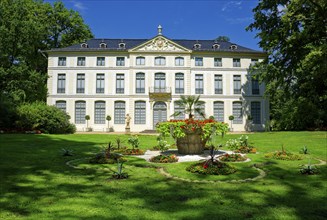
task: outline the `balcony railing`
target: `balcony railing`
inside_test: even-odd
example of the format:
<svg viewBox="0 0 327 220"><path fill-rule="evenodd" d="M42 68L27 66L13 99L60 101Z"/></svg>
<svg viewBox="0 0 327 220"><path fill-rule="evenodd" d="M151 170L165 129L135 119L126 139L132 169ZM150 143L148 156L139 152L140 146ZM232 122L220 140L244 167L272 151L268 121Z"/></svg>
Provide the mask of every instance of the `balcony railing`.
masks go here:
<svg viewBox="0 0 327 220"><path fill-rule="evenodd" d="M164 101L171 100L171 87L149 87L149 96L150 100L157 101Z"/></svg>
<svg viewBox="0 0 327 220"><path fill-rule="evenodd" d="M149 93L171 93L171 87L150 87L149 89Z"/></svg>

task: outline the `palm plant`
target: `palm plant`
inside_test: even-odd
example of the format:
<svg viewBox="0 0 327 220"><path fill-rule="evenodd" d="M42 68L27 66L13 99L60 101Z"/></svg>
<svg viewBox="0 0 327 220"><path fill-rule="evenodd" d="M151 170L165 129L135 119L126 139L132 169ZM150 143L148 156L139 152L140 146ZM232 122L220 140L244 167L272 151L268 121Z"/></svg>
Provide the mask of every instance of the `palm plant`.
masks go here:
<svg viewBox="0 0 327 220"><path fill-rule="evenodd" d="M204 106L205 102L200 100L200 95L198 96L187 96L181 95L180 99L175 102L175 103L180 106L185 110L181 111L177 111L171 116L177 116L181 114L188 114L190 120L193 116L193 114L197 113L203 117L204 118L205 118L205 114L202 107Z"/></svg>

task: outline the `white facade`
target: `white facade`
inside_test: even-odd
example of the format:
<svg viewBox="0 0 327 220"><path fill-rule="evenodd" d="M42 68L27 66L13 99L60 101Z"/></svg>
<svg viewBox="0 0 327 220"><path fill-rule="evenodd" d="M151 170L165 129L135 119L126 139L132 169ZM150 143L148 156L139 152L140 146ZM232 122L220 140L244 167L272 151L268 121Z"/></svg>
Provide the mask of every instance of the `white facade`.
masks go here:
<svg viewBox="0 0 327 220"><path fill-rule="evenodd" d="M110 49L110 41L98 40L94 39L81 45L61 49L48 51L49 56L48 67L48 104L60 107L67 111L71 117L71 122L76 124L77 130L84 131L87 126L84 115L90 115L88 126L95 131L106 131L108 125L105 119L107 115L111 115L110 127L115 131L125 132L125 115L129 114L132 119L130 124L131 132L138 132L146 130L153 130L155 125L159 121L173 119L172 115L175 107L174 102L179 99L181 95L201 95L201 100L205 101L205 112L207 117L212 115L230 124L229 116L233 114L235 118L232 127L234 131L255 130L263 130L266 122L269 118L269 110L268 101L262 97L265 89L264 85L259 85L259 89L253 88L256 84L248 73L250 64L255 60L259 61L265 57L264 53L247 49L238 51L236 44L231 49L220 49L221 45L217 42L213 42L215 48L210 50L200 49L201 41L196 42L195 49L185 47L159 34L155 37L131 48L128 47L129 41L123 41L126 45L119 43L118 49ZM85 65L78 66L78 57L84 57ZM215 66L215 57L221 59L221 66ZM117 64L122 56L124 60L124 66L118 66ZM104 58L104 65L100 67L96 61ZM240 67L233 66L233 59L240 62ZM239 78L241 83L240 93L233 90L238 88ZM246 119L250 114L254 118L253 122Z"/></svg>

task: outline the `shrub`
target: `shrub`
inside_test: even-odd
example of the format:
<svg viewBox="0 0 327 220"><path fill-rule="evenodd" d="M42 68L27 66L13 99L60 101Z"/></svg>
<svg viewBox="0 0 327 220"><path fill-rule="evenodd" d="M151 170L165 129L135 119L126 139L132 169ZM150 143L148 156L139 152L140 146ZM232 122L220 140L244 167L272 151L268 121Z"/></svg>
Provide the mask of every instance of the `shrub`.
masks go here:
<svg viewBox="0 0 327 220"><path fill-rule="evenodd" d="M136 148L138 148L140 144L139 140L137 135L134 135L129 138L128 139L128 143L132 145L133 150Z"/></svg>
<svg viewBox="0 0 327 220"><path fill-rule="evenodd" d="M19 119L16 123L17 126L25 130L39 130L45 133L56 134L75 133L76 129L75 125L69 122L70 116L65 112L61 110L54 106L49 106L45 103L41 102L36 102L34 103L27 103L22 105L18 107L17 112Z"/></svg>
<svg viewBox="0 0 327 220"><path fill-rule="evenodd" d="M186 168L186 170L190 172L195 173L206 175L226 175L231 174L236 172L236 168L233 166L226 163L221 162L217 161L214 161L214 163L208 165L207 161L204 162L193 164Z"/></svg>
<svg viewBox="0 0 327 220"><path fill-rule="evenodd" d="M248 136L242 135L240 138L236 139L231 139L226 142L226 146L230 149L237 153L256 153L256 150L254 146L249 145L248 138Z"/></svg>
<svg viewBox="0 0 327 220"><path fill-rule="evenodd" d="M317 166L311 165L311 163L310 159L307 165L302 165L300 168L300 173L303 174L311 175L318 174L319 172L318 168L315 167Z"/></svg>
<svg viewBox="0 0 327 220"><path fill-rule="evenodd" d="M290 152L287 152L282 145L282 150L280 151L271 152L266 154L265 155L266 158L270 158L280 160L302 160L302 156L300 155L294 154Z"/></svg>
<svg viewBox="0 0 327 220"><path fill-rule="evenodd" d="M172 155L161 155L155 156L151 158L150 157L150 162L159 163L171 163L178 162L178 157L174 154L170 154Z"/></svg>
<svg viewBox="0 0 327 220"><path fill-rule="evenodd" d="M221 161L226 162L237 162L244 161L248 158L244 156L243 156L240 154L225 154L219 157L220 162Z"/></svg>

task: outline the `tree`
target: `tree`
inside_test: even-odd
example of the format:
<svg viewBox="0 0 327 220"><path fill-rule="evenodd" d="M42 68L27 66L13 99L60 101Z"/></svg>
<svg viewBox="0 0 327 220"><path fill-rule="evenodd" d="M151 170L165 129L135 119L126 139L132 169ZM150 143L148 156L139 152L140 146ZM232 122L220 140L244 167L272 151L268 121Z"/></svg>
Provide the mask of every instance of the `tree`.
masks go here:
<svg viewBox="0 0 327 220"><path fill-rule="evenodd" d="M200 100L200 95L198 96L186 96L182 95L179 100L178 99L175 103L180 106L185 110L183 111L178 111L173 114L173 116L177 116L181 114L188 114L190 119L193 118L193 113L197 113L203 117L204 118L205 118L205 114L202 107L204 106L205 102Z"/></svg>
<svg viewBox="0 0 327 220"><path fill-rule="evenodd" d="M218 41L229 42L230 40L231 39L227 36L219 36L215 39Z"/></svg>
<svg viewBox="0 0 327 220"><path fill-rule="evenodd" d="M254 22L246 28L250 31L258 31L257 37L260 38L259 46L266 52L268 56L262 63L255 66L255 72L261 81L267 85L267 89L271 102L271 115L272 119L276 120L276 125L279 129L296 130L321 127L327 125L327 111L325 111L327 104L327 40L326 36L327 30L327 22L325 13L327 10L327 2L324 0L263 0L253 9L254 15Z"/></svg>

